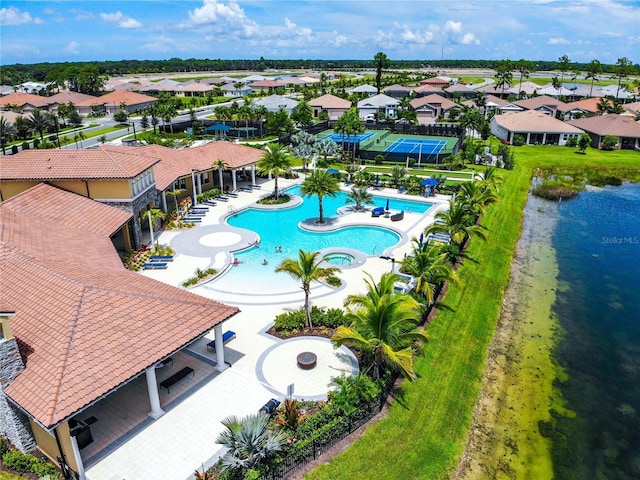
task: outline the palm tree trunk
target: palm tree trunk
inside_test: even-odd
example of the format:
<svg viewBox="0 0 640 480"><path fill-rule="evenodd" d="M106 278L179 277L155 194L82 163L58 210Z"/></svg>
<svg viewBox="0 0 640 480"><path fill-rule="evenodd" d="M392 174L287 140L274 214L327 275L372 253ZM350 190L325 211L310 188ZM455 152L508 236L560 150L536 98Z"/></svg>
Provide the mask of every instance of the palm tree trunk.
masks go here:
<svg viewBox="0 0 640 480"><path fill-rule="evenodd" d="M324 223L323 204L322 199L323 198L319 196L318 198L319 202L319 223L322 224Z"/></svg>
<svg viewBox="0 0 640 480"><path fill-rule="evenodd" d="M307 319L307 323L309 328L313 328L313 325L310 312L309 298L310 294L310 285L306 283L304 284L303 285L303 289L305 293L305 302L304 306Z"/></svg>

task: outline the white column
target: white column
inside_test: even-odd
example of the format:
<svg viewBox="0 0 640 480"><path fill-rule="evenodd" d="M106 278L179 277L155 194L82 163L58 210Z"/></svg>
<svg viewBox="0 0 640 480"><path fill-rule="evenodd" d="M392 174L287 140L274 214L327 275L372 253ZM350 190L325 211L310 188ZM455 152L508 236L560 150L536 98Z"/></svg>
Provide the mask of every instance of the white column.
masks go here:
<svg viewBox="0 0 640 480"><path fill-rule="evenodd" d="M197 182L197 186L198 194L202 194L202 190L201 175L199 172L196 176Z"/></svg>
<svg viewBox="0 0 640 480"><path fill-rule="evenodd" d="M530 133L531 132L527 133L526 143L527 145L530 144Z"/></svg>
<svg viewBox="0 0 640 480"><path fill-rule="evenodd" d="M193 199L193 206L196 206L197 204L197 194L195 178L195 174L193 170L192 169L191 175L192 179Z"/></svg>
<svg viewBox="0 0 640 480"><path fill-rule="evenodd" d="M256 168L255 164L253 165L251 165L251 171L252 185L256 185Z"/></svg>
<svg viewBox="0 0 640 480"><path fill-rule="evenodd" d="M217 364L215 368L216 370L221 372L229 368L225 362L223 337L222 324L219 324L214 327L215 339L216 361Z"/></svg>
<svg viewBox="0 0 640 480"><path fill-rule="evenodd" d="M545 145L546 145L546 133L547 132L543 133L543 139L542 144Z"/></svg>
<svg viewBox="0 0 640 480"><path fill-rule="evenodd" d="M236 177L237 171L238 170L234 169L232 171L232 179L233 191L237 191L237 179Z"/></svg>
<svg viewBox="0 0 640 480"><path fill-rule="evenodd" d="M168 210L166 196L166 192L164 191L162 191L161 198L162 211L167 214Z"/></svg>
<svg viewBox="0 0 640 480"><path fill-rule="evenodd" d="M146 373L147 386L149 399L151 407L151 411L147 414L152 418L157 419L165 413L161 408L160 403L155 369L155 365L150 366L152 367L147 368Z"/></svg>
<svg viewBox="0 0 640 480"><path fill-rule="evenodd" d="M77 471L80 480L87 480L85 471L79 448L75 436L71 436L71 441L72 449L76 462L77 467Z"/></svg>

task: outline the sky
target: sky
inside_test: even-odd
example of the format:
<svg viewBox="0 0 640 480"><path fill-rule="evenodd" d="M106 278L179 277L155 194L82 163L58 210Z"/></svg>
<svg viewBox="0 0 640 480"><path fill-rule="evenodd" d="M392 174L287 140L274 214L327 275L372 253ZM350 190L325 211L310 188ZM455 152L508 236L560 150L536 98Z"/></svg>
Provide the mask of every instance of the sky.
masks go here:
<svg viewBox="0 0 640 480"><path fill-rule="evenodd" d="M233 59L369 59L381 50L391 59L500 59L555 60L566 54L572 62L587 62L596 59L605 64L615 64L618 58L627 57L634 63L640 62L640 0L411 0L290 0L131 0L125 1L75 0L2 0L0 12L0 64L101 60L190 58Z"/></svg>

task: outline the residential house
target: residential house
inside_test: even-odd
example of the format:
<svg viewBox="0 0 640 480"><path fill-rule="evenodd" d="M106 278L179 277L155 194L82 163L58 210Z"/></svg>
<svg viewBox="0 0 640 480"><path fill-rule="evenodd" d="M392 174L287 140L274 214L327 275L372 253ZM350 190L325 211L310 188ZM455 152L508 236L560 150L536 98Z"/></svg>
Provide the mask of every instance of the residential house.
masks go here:
<svg viewBox="0 0 640 480"><path fill-rule="evenodd" d="M251 87L241 82L230 82L232 83L227 83L219 87L223 93L224 97L241 97L251 95L252 91Z"/></svg>
<svg viewBox="0 0 640 480"><path fill-rule="evenodd" d="M158 98L130 91L114 91L101 96L75 104L80 115L87 115L98 112L103 112L109 114L113 114L122 109L129 113L135 113L140 112L148 108L156 102Z"/></svg>
<svg viewBox="0 0 640 480"><path fill-rule="evenodd" d="M437 87L441 89L446 88L454 83L452 78L443 76L436 76L438 77L427 78L429 79L420 80L419 85L429 85Z"/></svg>
<svg viewBox="0 0 640 480"><path fill-rule="evenodd" d="M272 93L279 89L284 90L286 86L286 83L282 81L270 80L263 80L259 81L253 82L249 84L251 89L252 93L259 93L263 92Z"/></svg>
<svg viewBox="0 0 640 480"><path fill-rule="evenodd" d="M448 87L443 90L448 98L454 98L459 97L463 99L467 99L475 97L478 93L473 89L464 84L458 83Z"/></svg>
<svg viewBox="0 0 640 480"><path fill-rule="evenodd" d="M95 100L96 97L89 95L81 93L69 91L64 91L47 98L48 106L48 111L52 113L57 115L59 105L73 103L75 107L76 104L86 101Z"/></svg>
<svg viewBox="0 0 640 480"><path fill-rule="evenodd" d="M546 95L533 97L528 99L518 100L512 103L526 110L535 110L557 118L568 120L577 116L581 116L586 114L586 111L576 106L572 106L558 99Z"/></svg>
<svg viewBox="0 0 640 480"><path fill-rule="evenodd" d="M616 148L621 149L631 149L640 150L640 123L624 115L612 114L595 116L567 121L568 123L583 130L589 134L592 140L591 145L595 148L602 148L603 141L605 136L613 136L618 137L619 141Z"/></svg>
<svg viewBox="0 0 640 480"><path fill-rule="evenodd" d="M427 84L423 84L425 85L420 85L416 87L412 87L413 93L418 97L422 97L434 94L442 95L443 91L441 87Z"/></svg>
<svg viewBox="0 0 640 480"><path fill-rule="evenodd" d="M382 93L391 97L396 98L401 98L406 97L411 95L414 87L409 87L398 84L393 84L395 85L388 86L382 89Z"/></svg>
<svg viewBox="0 0 640 480"><path fill-rule="evenodd" d="M417 112L417 118L419 123L434 123L439 116L448 117L453 109L462 110L462 106L438 94L433 94L428 96L415 98L410 102L411 108Z"/></svg>
<svg viewBox="0 0 640 480"><path fill-rule="evenodd" d="M314 118L317 118L320 112L323 111L327 112L330 120L336 120L350 108L352 104L350 101L330 94L326 94L311 100L307 103L312 109Z"/></svg>
<svg viewBox="0 0 640 480"><path fill-rule="evenodd" d="M585 116L593 116L602 114L598 107L603 102L608 105L612 107L612 102L608 99L600 97L592 97L581 100L571 102L566 104L569 108L573 109L577 109L583 112Z"/></svg>
<svg viewBox="0 0 640 480"><path fill-rule="evenodd" d="M373 115L377 118L383 115L388 118L395 118L397 115L397 110L400 103L399 101L389 96L383 94L379 94L367 98L358 102L357 109L360 117L364 119L369 115Z"/></svg>
<svg viewBox="0 0 640 480"><path fill-rule="evenodd" d="M548 114L535 110L528 110L521 112L508 113L494 116L491 121L491 133L500 139L513 143L515 135L521 135L524 139L526 144L559 145L565 145L570 137L580 137L584 131L568 123L555 118Z"/></svg>
<svg viewBox="0 0 640 480"><path fill-rule="evenodd" d="M26 114L31 112L35 109L46 109L48 105L48 99L45 97L29 93L15 92L0 98L0 110L8 110L16 108L21 113Z"/></svg>
<svg viewBox="0 0 640 480"><path fill-rule="evenodd" d="M371 85L367 84L363 84L349 90L349 93L361 94L364 95L373 96L377 94L377 88Z"/></svg>
<svg viewBox="0 0 640 480"><path fill-rule="evenodd" d="M257 100L252 103L252 105L254 108L258 106L263 106L270 112L276 112L282 109L286 111L289 115L293 113L297 107L300 102L291 98L278 95L274 94Z"/></svg>

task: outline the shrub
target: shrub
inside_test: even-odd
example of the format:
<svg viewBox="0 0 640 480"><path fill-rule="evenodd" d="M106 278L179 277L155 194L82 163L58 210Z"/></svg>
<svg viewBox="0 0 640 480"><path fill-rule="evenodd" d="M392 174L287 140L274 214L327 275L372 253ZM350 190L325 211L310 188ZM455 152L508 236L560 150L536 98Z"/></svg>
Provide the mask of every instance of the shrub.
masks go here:
<svg viewBox="0 0 640 480"><path fill-rule="evenodd" d="M32 468L33 460L37 458L32 455L23 453L18 450L12 450L7 452L3 456L3 460L4 466L13 470L17 472L32 472Z"/></svg>
<svg viewBox="0 0 640 480"><path fill-rule="evenodd" d="M521 135L518 134L513 137L513 145L516 146L523 146L525 143L525 137L522 135Z"/></svg>
<svg viewBox="0 0 640 480"><path fill-rule="evenodd" d="M566 147L575 148L578 146L578 141L577 137L573 136L567 140L567 141L565 145Z"/></svg>
<svg viewBox="0 0 640 480"><path fill-rule="evenodd" d="M302 310L298 310L293 312L288 312L278 315L275 319L275 329L280 332L289 332L295 329L300 329L304 328L306 323L305 312Z"/></svg>
<svg viewBox="0 0 640 480"><path fill-rule="evenodd" d="M374 161L376 165L381 165L384 161L384 156L379 154L374 157Z"/></svg>
<svg viewBox="0 0 640 480"><path fill-rule="evenodd" d="M616 136L612 135L606 135L603 139L602 148L605 150L614 150L618 144L620 139Z"/></svg>

